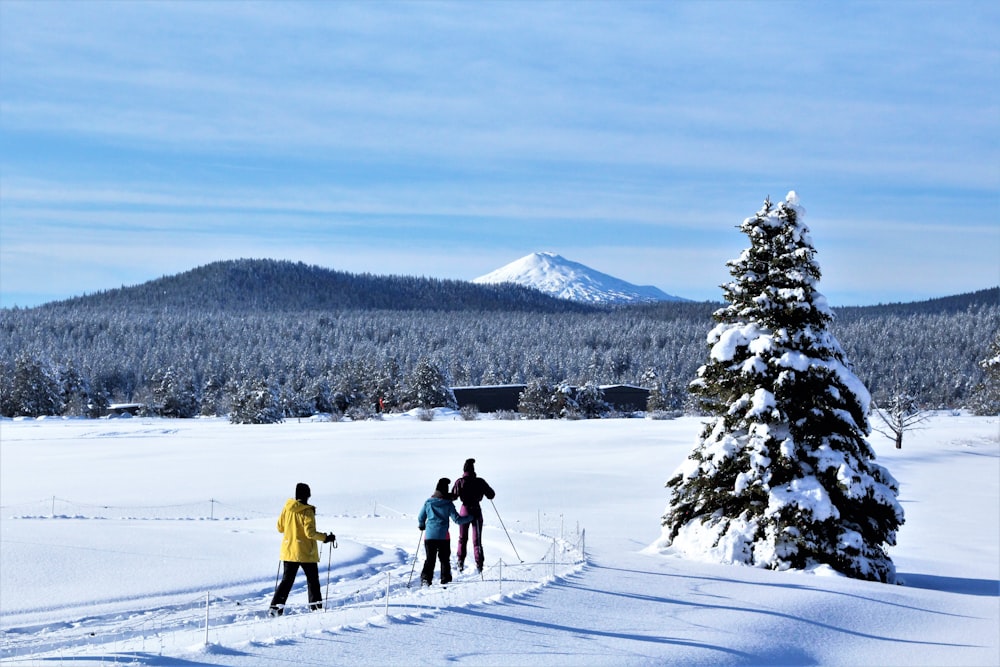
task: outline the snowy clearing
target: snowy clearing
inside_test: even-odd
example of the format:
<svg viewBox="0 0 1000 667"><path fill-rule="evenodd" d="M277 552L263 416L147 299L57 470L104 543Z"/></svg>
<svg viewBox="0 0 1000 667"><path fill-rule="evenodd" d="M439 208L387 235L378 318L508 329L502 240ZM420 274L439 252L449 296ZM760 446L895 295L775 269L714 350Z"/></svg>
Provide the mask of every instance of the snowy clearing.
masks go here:
<svg viewBox="0 0 1000 667"><path fill-rule="evenodd" d="M693 447L701 420L463 421L441 410L431 423L400 414L378 422L289 421L279 425L237 426L220 419L7 420L0 422L0 656L5 664L265 665L422 664L518 665L585 664L821 664L994 665L1000 663L1000 432L997 419L941 413L906 437L902 451L880 435L871 439L880 460L900 482L906 522L891 553L904 586L850 580L828 571L783 573L689 561L653 550L667 498L663 484ZM486 505L485 576L467 572L446 589L408 586L419 536L415 516L439 477L457 478L468 456L497 492L495 506ZM302 574L289 599L292 609L278 620L264 617L278 568L277 514L299 480L311 484L319 530L337 533L338 549L323 548L320 572L328 604L323 612L308 613Z"/></svg>

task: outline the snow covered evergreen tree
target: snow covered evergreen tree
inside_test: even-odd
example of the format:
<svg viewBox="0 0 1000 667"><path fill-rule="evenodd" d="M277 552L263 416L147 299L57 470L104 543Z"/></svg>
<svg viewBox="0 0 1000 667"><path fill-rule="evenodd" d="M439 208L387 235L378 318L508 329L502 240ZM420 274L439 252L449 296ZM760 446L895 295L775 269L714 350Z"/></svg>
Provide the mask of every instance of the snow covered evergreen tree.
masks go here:
<svg viewBox="0 0 1000 667"><path fill-rule="evenodd" d="M418 407L427 409L437 407L458 408L457 403L449 381L441 369L429 359L422 358L407 377L406 390L403 397L404 407L408 409Z"/></svg>
<svg viewBox="0 0 1000 667"><path fill-rule="evenodd" d="M14 399L13 363L9 363L4 360L0 360L0 416L5 417L13 417L16 413L16 406Z"/></svg>
<svg viewBox="0 0 1000 667"><path fill-rule="evenodd" d="M403 374L398 361L393 357L388 357L375 367L369 379L371 385L369 391L374 404L378 410L388 412L398 407L401 401L399 393L403 378Z"/></svg>
<svg viewBox="0 0 1000 667"><path fill-rule="evenodd" d="M363 363L349 360L339 364L333 371L331 376L332 404L336 411L345 414L352 412L360 416L367 414L371 411L371 400L365 391L365 378L367 370Z"/></svg>
<svg viewBox="0 0 1000 667"><path fill-rule="evenodd" d="M308 388L298 383L287 382L279 388L279 400L282 414L290 418L300 418L312 416L316 413L315 403Z"/></svg>
<svg viewBox="0 0 1000 667"><path fill-rule="evenodd" d="M667 483L672 495L662 521L663 535L659 544L691 557L779 570L828 566L850 577L886 582L895 581L895 567L886 552L904 519L895 478L877 462L868 441L870 394L850 368L841 346L827 328L834 317L816 286L821 274L795 192L775 207L768 199L758 214L744 221L740 230L749 237L750 247L728 265L734 280L723 287L728 304L714 314L718 323L708 335L709 354L691 387L714 420L706 424L692 453Z"/></svg>
<svg viewBox="0 0 1000 667"><path fill-rule="evenodd" d="M577 391L575 397L577 407L581 415L586 418L596 418L609 413L612 411L612 407L605 399L605 395L603 390L600 386L593 382L588 381L581 387Z"/></svg>
<svg viewBox="0 0 1000 667"><path fill-rule="evenodd" d="M227 400L225 394L225 384L218 376L210 375L205 382L202 391L202 398L200 408L200 414L204 416L213 416L223 414L229 411L226 405Z"/></svg>
<svg viewBox="0 0 1000 667"><path fill-rule="evenodd" d="M579 418L579 407L575 399L575 395L574 388L570 385L568 381L564 380L555 385L550 400L551 408L556 418Z"/></svg>
<svg viewBox="0 0 1000 667"><path fill-rule="evenodd" d="M262 424L279 423L283 421L284 417L281 406L279 390L269 384L266 380L258 379L250 379L233 386L232 403L230 414L230 422L236 424Z"/></svg>
<svg viewBox="0 0 1000 667"><path fill-rule="evenodd" d="M333 392L327 378L323 376L317 377L308 377L305 379L306 385L304 392L309 406L313 413L323 413L328 414L334 412L335 408L333 404Z"/></svg>
<svg viewBox="0 0 1000 667"><path fill-rule="evenodd" d="M990 345L988 356L979 363L984 372L983 381L977 385L971 403L971 407L976 414L983 415L1000 415L1000 330L993 335Z"/></svg>
<svg viewBox="0 0 1000 667"><path fill-rule="evenodd" d="M646 403L646 412L652 414L656 414L664 412L668 407L663 385L655 369L649 368L644 373L641 380L641 385L649 390Z"/></svg>
<svg viewBox="0 0 1000 667"><path fill-rule="evenodd" d="M170 367L163 371L155 373L151 381L154 400L156 401L160 414L165 417L184 418L194 417L199 412L199 401L193 379L174 368Z"/></svg>
<svg viewBox="0 0 1000 667"><path fill-rule="evenodd" d="M535 378L527 383L525 388L521 393L518 400L518 412L529 419L555 419L558 415L554 406L553 396L555 390L547 381L541 378Z"/></svg>
<svg viewBox="0 0 1000 667"><path fill-rule="evenodd" d="M24 352L16 359L10 391L11 395L9 400L11 416L27 416L31 417L60 415L64 408L61 387L57 378L57 373L47 364Z"/></svg>

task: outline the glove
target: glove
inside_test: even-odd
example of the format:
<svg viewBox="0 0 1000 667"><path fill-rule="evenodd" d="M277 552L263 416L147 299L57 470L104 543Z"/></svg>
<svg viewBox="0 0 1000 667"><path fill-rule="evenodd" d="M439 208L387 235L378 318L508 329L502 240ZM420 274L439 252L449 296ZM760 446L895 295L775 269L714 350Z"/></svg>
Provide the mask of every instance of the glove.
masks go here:
<svg viewBox="0 0 1000 667"><path fill-rule="evenodd" d="M324 543L328 543L335 542L336 538L335 534L331 533L328 533L324 539Z"/></svg>
<svg viewBox="0 0 1000 667"><path fill-rule="evenodd" d="M425 530L425 526L423 525L418 525L418 527L420 531L424 531Z"/></svg>

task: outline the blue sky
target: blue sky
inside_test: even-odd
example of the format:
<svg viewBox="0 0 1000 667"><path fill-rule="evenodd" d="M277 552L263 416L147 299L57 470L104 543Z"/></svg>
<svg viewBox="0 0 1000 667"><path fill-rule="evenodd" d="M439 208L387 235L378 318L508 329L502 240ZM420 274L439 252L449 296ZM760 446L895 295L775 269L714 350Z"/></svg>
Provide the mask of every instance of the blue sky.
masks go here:
<svg viewBox="0 0 1000 667"><path fill-rule="evenodd" d="M534 251L552 251L614 276L692 299L720 299L726 266L748 243L735 227L768 197L779 199L794 188L801 198L823 273L820 289L834 306L925 299L1000 285L1000 7L991 2L501 2L495 3L351 2L0 2L0 7L0 307L26 306L174 274L217 260L244 257L289 259L346 271L472 279Z"/></svg>

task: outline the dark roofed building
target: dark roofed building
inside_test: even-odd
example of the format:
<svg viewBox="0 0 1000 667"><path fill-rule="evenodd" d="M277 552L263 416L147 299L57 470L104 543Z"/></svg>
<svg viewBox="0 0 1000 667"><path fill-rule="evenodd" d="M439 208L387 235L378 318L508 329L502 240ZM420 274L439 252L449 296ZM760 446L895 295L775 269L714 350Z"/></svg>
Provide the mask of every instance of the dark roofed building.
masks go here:
<svg viewBox="0 0 1000 667"><path fill-rule="evenodd" d="M481 412L517 411L519 397L527 386L522 384L512 384L510 385L493 385L466 387L456 387L452 389L459 408L467 406L474 406Z"/></svg>
<svg viewBox="0 0 1000 667"><path fill-rule="evenodd" d="M644 388L628 385L609 385L600 387L604 393L604 399L616 409L624 412L645 411L649 395L649 390Z"/></svg>
<svg viewBox="0 0 1000 667"><path fill-rule="evenodd" d="M452 388L458 407L474 406L481 412L517 411L520 396L527 386L523 384L510 384L506 385L492 385L461 387ZM601 387L605 399L614 409L624 412L645 411L650 390L629 385L608 385Z"/></svg>

